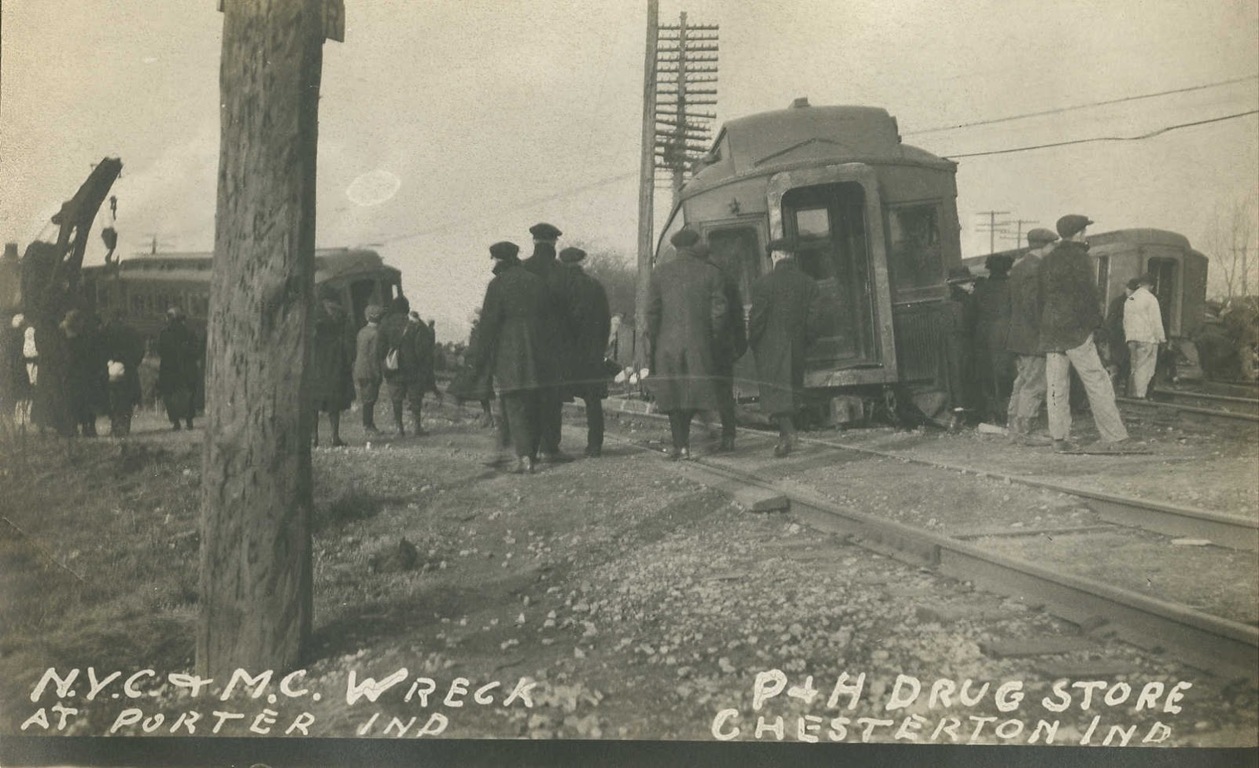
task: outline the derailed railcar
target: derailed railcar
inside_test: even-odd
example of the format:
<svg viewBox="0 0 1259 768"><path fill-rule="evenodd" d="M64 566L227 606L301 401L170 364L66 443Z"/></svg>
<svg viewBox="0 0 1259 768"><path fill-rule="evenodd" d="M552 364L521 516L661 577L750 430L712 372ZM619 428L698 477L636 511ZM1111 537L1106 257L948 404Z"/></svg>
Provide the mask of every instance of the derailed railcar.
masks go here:
<svg viewBox="0 0 1259 768"><path fill-rule="evenodd" d="M1128 281L1148 272L1154 280L1153 294L1158 298L1165 331L1169 339L1188 339L1195 335L1202 324L1205 315L1208 267L1208 257L1194 249L1183 235L1171 231L1149 228L1133 228L1100 233L1088 236L1089 255L1096 270L1101 312L1105 314L1113 300L1124 293ZM962 261L981 277L985 272L983 265L989 256L975 256ZM999 252L1015 259L1028 251L1026 247Z"/></svg>
<svg viewBox="0 0 1259 768"><path fill-rule="evenodd" d="M164 324L166 309L178 306L187 316L191 325L203 336L209 307L209 286L213 260L212 253L169 253L134 256L115 264L82 268L83 305L103 317L118 313L147 338L155 339ZM366 249L317 249L315 285L332 287L358 327L365 324L365 310L368 304L384 305L401 293L400 270L384 264L378 252Z"/></svg>
<svg viewBox="0 0 1259 768"><path fill-rule="evenodd" d="M744 301L749 301L752 281L772 268L764 247L770 239L786 236L798 241L800 266L820 287L818 338L809 350L805 382L812 401L823 406L835 395L887 398L898 385L916 385L918 392L945 388L941 353L955 308L948 300L946 272L961 261L955 182L956 164L901 142L896 120L883 109L851 106L812 107L800 99L791 108L739 118L724 124L703 167L684 188L659 241L656 264L674 257L669 237L686 224L699 231L710 246L715 261L738 282ZM749 354L736 367L736 395L746 398L756 393L754 365Z"/></svg>

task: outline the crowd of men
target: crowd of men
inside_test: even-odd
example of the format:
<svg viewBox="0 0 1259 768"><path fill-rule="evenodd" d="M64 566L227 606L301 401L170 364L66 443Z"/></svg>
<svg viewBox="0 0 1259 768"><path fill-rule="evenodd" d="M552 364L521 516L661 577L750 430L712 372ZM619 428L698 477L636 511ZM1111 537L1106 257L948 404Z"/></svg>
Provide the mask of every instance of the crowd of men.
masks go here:
<svg viewBox="0 0 1259 768"><path fill-rule="evenodd" d="M1082 387L1101 440L1089 451L1124 451L1130 439L1115 404L1115 376L1122 375L1129 397L1147 397L1159 349L1167 341L1157 298L1152 294L1153 280L1148 274L1129 281L1125 295L1112 304L1108 318L1103 318L1093 265L1089 258L1085 233L1092 220L1075 213L1058 219L1056 233L1039 227L1027 233L1029 249L1016 260L1001 254L987 259L988 277L977 282L963 266L949 275L955 301L962 305L963 331L955 342L962 350L957 401L958 408L1006 427L1012 441L1027 445L1053 445L1059 452L1080 450L1071 439L1072 374ZM1042 406L1047 406L1048 438L1032 430ZM1094 334L1102 335L1108 366L1099 354Z"/></svg>
<svg viewBox="0 0 1259 768"><path fill-rule="evenodd" d="M124 437L130 433L132 417L142 398L141 373L146 354L144 338L117 313L102 322L94 314L72 308L55 328L48 326L42 336L23 314L14 314L0 331L0 403L4 403L4 426L31 424L41 432L53 432L65 436L97 437L97 418L108 416L111 436ZM178 309L170 310L155 349L161 360L157 376L157 389L161 392L170 420L177 430L182 423L191 430L201 378L201 346Z"/></svg>
<svg viewBox="0 0 1259 768"><path fill-rule="evenodd" d="M510 446L514 453L513 472L532 473L538 462L563 462L571 459L560 448L563 402L580 398L585 403L587 420L586 457L601 457L604 433L602 404L611 372L604 358L612 325L606 291L597 280L584 272L581 265L587 254L574 246L556 252L561 231L549 223L539 223L530 229L534 252L522 261L518 245L504 240L489 247L493 271L468 350L466 367L451 386L452 393L462 400L480 401L487 412L496 393L500 404L499 439L502 450Z"/></svg>

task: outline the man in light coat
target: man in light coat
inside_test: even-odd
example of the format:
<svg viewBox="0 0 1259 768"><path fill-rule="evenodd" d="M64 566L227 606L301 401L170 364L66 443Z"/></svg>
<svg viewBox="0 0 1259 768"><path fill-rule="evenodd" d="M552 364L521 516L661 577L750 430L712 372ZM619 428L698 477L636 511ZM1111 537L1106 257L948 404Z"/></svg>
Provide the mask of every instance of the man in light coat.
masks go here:
<svg viewBox="0 0 1259 768"><path fill-rule="evenodd" d="M1137 287L1126 300L1123 315L1124 336L1127 341L1130 360L1129 396L1136 398L1147 398L1149 384L1155 374L1159 346L1167 342L1158 299L1152 294L1153 280L1149 274L1144 274L1137 279Z"/></svg>

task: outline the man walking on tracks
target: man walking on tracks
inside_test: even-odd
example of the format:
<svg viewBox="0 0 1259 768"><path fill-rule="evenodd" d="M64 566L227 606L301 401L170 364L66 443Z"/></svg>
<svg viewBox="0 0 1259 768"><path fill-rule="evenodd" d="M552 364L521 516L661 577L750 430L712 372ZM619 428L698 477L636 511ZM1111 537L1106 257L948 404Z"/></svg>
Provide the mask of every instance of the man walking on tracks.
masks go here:
<svg viewBox="0 0 1259 768"><path fill-rule="evenodd" d="M1038 352L1040 317L1039 272L1043 259L1053 249L1058 236L1046 228L1035 228L1028 233L1029 251L1022 255L1010 269L1008 278L1009 284L1010 308L1006 347L1008 351L1016 356L1016 377L1014 381L1007 411L1007 429L1011 441L1027 445L1049 445L1052 441L1042 435L1032 435L1032 426L1045 400L1046 390L1045 368L1046 356Z"/></svg>
<svg viewBox="0 0 1259 768"><path fill-rule="evenodd" d="M540 458L545 462L560 462L569 460L560 450L563 393L561 376L569 367L569 359L573 353L573 341L569 334L567 321L570 311L565 298L561 268L556 259L556 243L562 232L551 224L543 222L535 225L529 229L534 241L534 253L523 262L523 268L542 279L545 297L540 354L550 358L542 362L543 366L555 374L554 384L545 386L539 394L539 422Z"/></svg>
<svg viewBox="0 0 1259 768"><path fill-rule="evenodd" d="M819 291L817 284L800 269L794 256L795 246L789 239L782 238L770 242L767 247L773 260L773 270L753 283L748 339L755 356L762 410L777 422L781 435L772 455L780 458L788 455L795 446L795 416L802 405L806 347L811 340L812 317Z"/></svg>
<svg viewBox="0 0 1259 768"><path fill-rule="evenodd" d="M701 242L696 246L701 254L722 272L722 285L727 307L726 320L718 335L714 350L714 362L716 370L716 390L721 427L721 437L718 451L723 452L733 451L736 434L736 406L733 389L734 365L745 353L748 346L742 298L736 280L713 260L709 246Z"/></svg>
<svg viewBox="0 0 1259 768"><path fill-rule="evenodd" d="M518 259L519 248L514 243L503 241L490 246L490 256L502 266L487 287L479 319L475 358L472 380L492 380L494 388L499 392L510 435L517 456L515 473L532 473L538 455L540 398L542 392L557 385L550 359L544 346L547 336L544 317L548 300L546 287L541 278L526 270Z"/></svg>
<svg viewBox="0 0 1259 768"><path fill-rule="evenodd" d="M701 257L695 248L701 238L693 229L682 228L669 239L677 250L677 258L652 270L647 317L647 336L651 356L649 385L660 411L668 414L672 436L671 459L690 459L689 435L691 422L697 411L717 409L716 380L717 371L714 360L714 343L725 323L727 310L720 271Z"/></svg>
<svg viewBox="0 0 1259 768"><path fill-rule="evenodd" d="M1147 398L1147 388L1155 373L1159 347L1167 342L1158 300L1151 291L1154 284L1153 278L1147 273L1136 279L1137 286L1126 301L1123 313L1123 329L1129 352L1131 376L1128 395L1135 398Z"/></svg>
<svg viewBox="0 0 1259 768"><path fill-rule="evenodd" d="M573 341L573 349L568 358L569 366L565 373L565 397L581 398L585 404L587 431L586 457L596 458L600 457L604 435L604 421L602 400L607 397L607 374L604 362L611 322L608 300L605 289L598 280L584 272L581 265L587 254L580 248L571 247L560 250L559 257L563 272L566 304L569 310L568 336Z"/></svg>
<svg viewBox="0 0 1259 768"><path fill-rule="evenodd" d="M1046 353L1049 429L1057 452L1078 450L1070 440L1070 369L1075 369L1085 388L1095 423L1100 434L1100 444L1092 450L1121 450L1118 445L1129 438L1117 408L1110 378L1100 361L1093 340L1093 333L1103 322L1093 265L1088 255L1084 229L1094 223L1085 216L1072 214L1059 219L1056 226L1064 241L1043 259L1038 279L1042 299L1039 349Z"/></svg>

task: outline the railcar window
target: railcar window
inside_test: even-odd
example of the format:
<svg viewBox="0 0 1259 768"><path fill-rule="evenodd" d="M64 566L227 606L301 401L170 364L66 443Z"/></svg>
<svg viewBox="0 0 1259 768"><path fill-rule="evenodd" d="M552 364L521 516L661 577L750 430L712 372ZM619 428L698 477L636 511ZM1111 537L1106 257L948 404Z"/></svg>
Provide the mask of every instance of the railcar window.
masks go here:
<svg viewBox="0 0 1259 768"><path fill-rule="evenodd" d="M933 203L888 208L889 248L889 267L894 291L910 290L935 284L942 278L942 252L940 238L938 206Z"/></svg>
<svg viewBox="0 0 1259 768"><path fill-rule="evenodd" d="M796 211L795 216L798 236L803 240L813 238L829 238L831 230L828 212L826 208L813 208Z"/></svg>
<svg viewBox="0 0 1259 768"><path fill-rule="evenodd" d="M756 229L749 226L711 231L708 236L711 257L714 263L721 268L726 275L734 279L739 287L740 295L745 304L750 302L752 284L761 273L761 265L762 253Z"/></svg>

